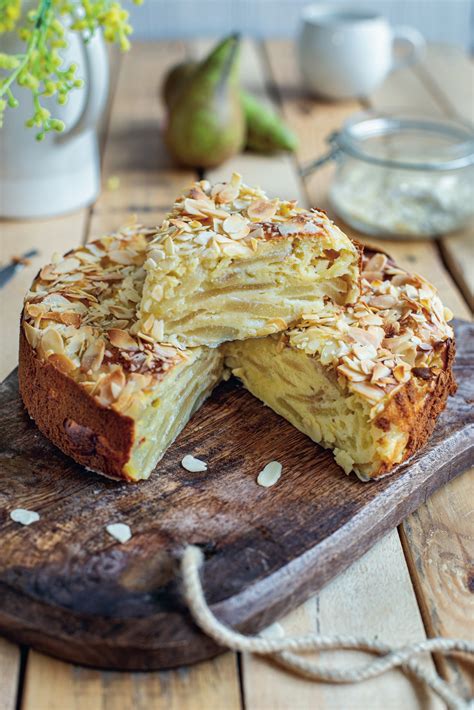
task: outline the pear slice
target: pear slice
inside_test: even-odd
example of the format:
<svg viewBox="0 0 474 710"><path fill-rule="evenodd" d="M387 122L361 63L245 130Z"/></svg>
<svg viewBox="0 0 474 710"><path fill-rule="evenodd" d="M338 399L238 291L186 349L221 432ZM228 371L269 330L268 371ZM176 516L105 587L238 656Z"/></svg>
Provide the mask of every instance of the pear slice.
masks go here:
<svg viewBox="0 0 474 710"><path fill-rule="evenodd" d="M136 330L141 336L172 343L178 347L217 346L223 342L258 337L285 330L306 312L320 312L327 303L345 304L355 301L359 291L359 250L321 211L298 208L295 202L268 198L262 190L243 184L239 175L234 174L229 182L212 186L206 181L197 182L188 193L180 196L155 238L150 243L145 268L147 272Z"/></svg>

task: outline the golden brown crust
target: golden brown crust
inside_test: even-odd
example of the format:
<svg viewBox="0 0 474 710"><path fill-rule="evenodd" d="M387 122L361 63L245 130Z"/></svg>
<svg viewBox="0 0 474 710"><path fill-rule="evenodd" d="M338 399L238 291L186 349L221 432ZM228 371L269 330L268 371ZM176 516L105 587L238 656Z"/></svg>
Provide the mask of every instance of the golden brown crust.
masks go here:
<svg viewBox="0 0 474 710"><path fill-rule="evenodd" d="M381 416L375 420L375 424L385 431L395 424L397 429L407 432L409 436L403 455L401 463L406 461L426 443L432 433L439 415L445 409L448 396L453 395L456 391L457 387L452 368L455 355L455 344L452 338L442 344L443 351L444 369L436 376L432 376L430 380L426 380L423 372L409 380L406 384L391 400ZM380 478L392 472L393 468L393 463L383 463L376 474L372 474L371 478ZM419 384L420 379L424 384Z"/></svg>
<svg viewBox="0 0 474 710"><path fill-rule="evenodd" d="M20 332L18 377L20 393L27 410L42 433L50 439L59 449L79 463L90 469L116 479L128 479L122 469L129 459L133 444L135 427L133 419L100 404L71 378L50 364L39 359L35 351L28 342L21 327Z"/></svg>

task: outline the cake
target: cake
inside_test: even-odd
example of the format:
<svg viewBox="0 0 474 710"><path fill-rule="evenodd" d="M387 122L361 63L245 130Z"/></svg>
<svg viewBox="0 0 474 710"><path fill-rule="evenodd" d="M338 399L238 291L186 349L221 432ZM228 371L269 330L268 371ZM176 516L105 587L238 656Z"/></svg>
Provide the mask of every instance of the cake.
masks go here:
<svg viewBox="0 0 474 710"><path fill-rule="evenodd" d="M317 443L334 450L335 458L346 473L353 471L363 480L383 476L418 450L430 436L439 413L445 406L447 396L456 390L451 367L455 350L452 330L447 321L453 316L442 305L434 287L421 277L403 270L384 254L368 252L363 258L360 298L355 305L341 306L328 302L323 311L305 313L298 324L283 334L225 344L226 364L250 392Z"/></svg>
<svg viewBox="0 0 474 710"><path fill-rule="evenodd" d="M89 469L111 477L135 481L147 478L167 448L223 375L222 355L218 350L201 347L186 351L154 341L145 334L132 334L145 277L144 264L147 246L157 231L131 227L121 234L106 236L55 259L40 271L25 299L20 331L19 378L20 392L28 412L43 433L65 453Z"/></svg>
<svg viewBox="0 0 474 710"><path fill-rule="evenodd" d="M206 181L196 182L189 192L179 197L159 231L150 242L145 268L147 273L136 331L157 341L166 341L179 347L218 346L225 341L258 337L285 330L307 312L321 312L328 301L341 305L355 301L359 287L359 249L321 211L300 209L295 202L268 198L262 190L243 184L239 175L234 174L229 182L212 186Z"/></svg>
<svg viewBox="0 0 474 710"><path fill-rule="evenodd" d="M195 184L187 195L180 198L159 230L133 226L54 258L38 274L25 298L20 330L19 385L24 404L41 431L64 452L87 468L114 478L137 482L148 477L169 446L222 377L235 375L249 391L317 443L334 451L335 459L347 474L353 471L363 480L382 477L424 445L448 396L456 390L451 367L455 350L449 310L444 308L434 287L420 276L401 270L389 256L353 245L320 211L299 209L295 203L268 199L260 190L245 186L236 174L229 182L211 187L205 180Z"/></svg>

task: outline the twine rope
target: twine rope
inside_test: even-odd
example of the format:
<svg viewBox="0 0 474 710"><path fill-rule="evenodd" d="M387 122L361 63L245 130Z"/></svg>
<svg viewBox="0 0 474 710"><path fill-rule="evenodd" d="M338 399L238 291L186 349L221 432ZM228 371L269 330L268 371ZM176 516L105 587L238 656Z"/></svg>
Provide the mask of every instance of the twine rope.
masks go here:
<svg viewBox="0 0 474 710"><path fill-rule="evenodd" d="M342 635L322 636L314 633L298 636L275 637L247 636L235 631L220 622L212 612L206 601L199 572L204 559L201 549L189 544L184 550L181 560L181 572L184 597L194 620L199 627L218 644L235 651L248 652L269 656L283 666L297 674L316 681L345 684L356 683L379 676L394 668L398 667L405 673L416 677L444 701L452 710L466 710L470 707L468 702L460 696L437 674L428 670L412 657L424 653L440 653L445 655L454 652L461 652L474 655L474 643L460 639L434 638L396 648L384 643L363 637ZM326 651L335 649L356 650L379 654L378 658L358 667L338 669L302 657L296 653L312 651Z"/></svg>

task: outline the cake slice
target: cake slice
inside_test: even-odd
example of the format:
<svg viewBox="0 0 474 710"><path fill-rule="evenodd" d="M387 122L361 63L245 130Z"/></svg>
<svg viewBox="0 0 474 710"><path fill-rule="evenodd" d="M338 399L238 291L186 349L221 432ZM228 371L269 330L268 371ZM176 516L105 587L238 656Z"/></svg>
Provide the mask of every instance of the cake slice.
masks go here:
<svg viewBox="0 0 474 710"><path fill-rule="evenodd" d="M270 199L259 189L242 184L240 176L234 173L230 182L212 186L206 181L197 182L187 194L180 197L150 245L145 266L147 272L137 331L157 341L165 340L180 347L204 345L214 347L225 341L262 336L284 330L307 312L320 313L327 301L342 305L354 301L358 294L360 251L328 218L323 212L298 208L295 202Z"/></svg>
<svg viewBox="0 0 474 710"><path fill-rule="evenodd" d="M111 477L135 481L147 478L168 447L222 376L222 356L219 351L206 348L183 351L169 345L154 342L146 335L131 335L145 276L143 267L148 243L156 232L142 229L130 229L122 234L107 236L56 259L41 270L25 299L20 332L19 377L20 392L28 412L43 433L64 452L88 468Z"/></svg>
<svg viewBox="0 0 474 710"><path fill-rule="evenodd" d="M362 295L356 304L344 307L328 304L323 312L305 314L298 326L280 335L226 344L226 363L248 390L316 442L334 451L336 460L348 474L353 469L362 480L381 476L409 457L426 442L434 427L437 416L445 406L447 396L456 390L451 366L454 356L453 332L447 322L452 315L442 304L433 286L419 276L404 272L382 253L371 253L363 258Z"/></svg>

